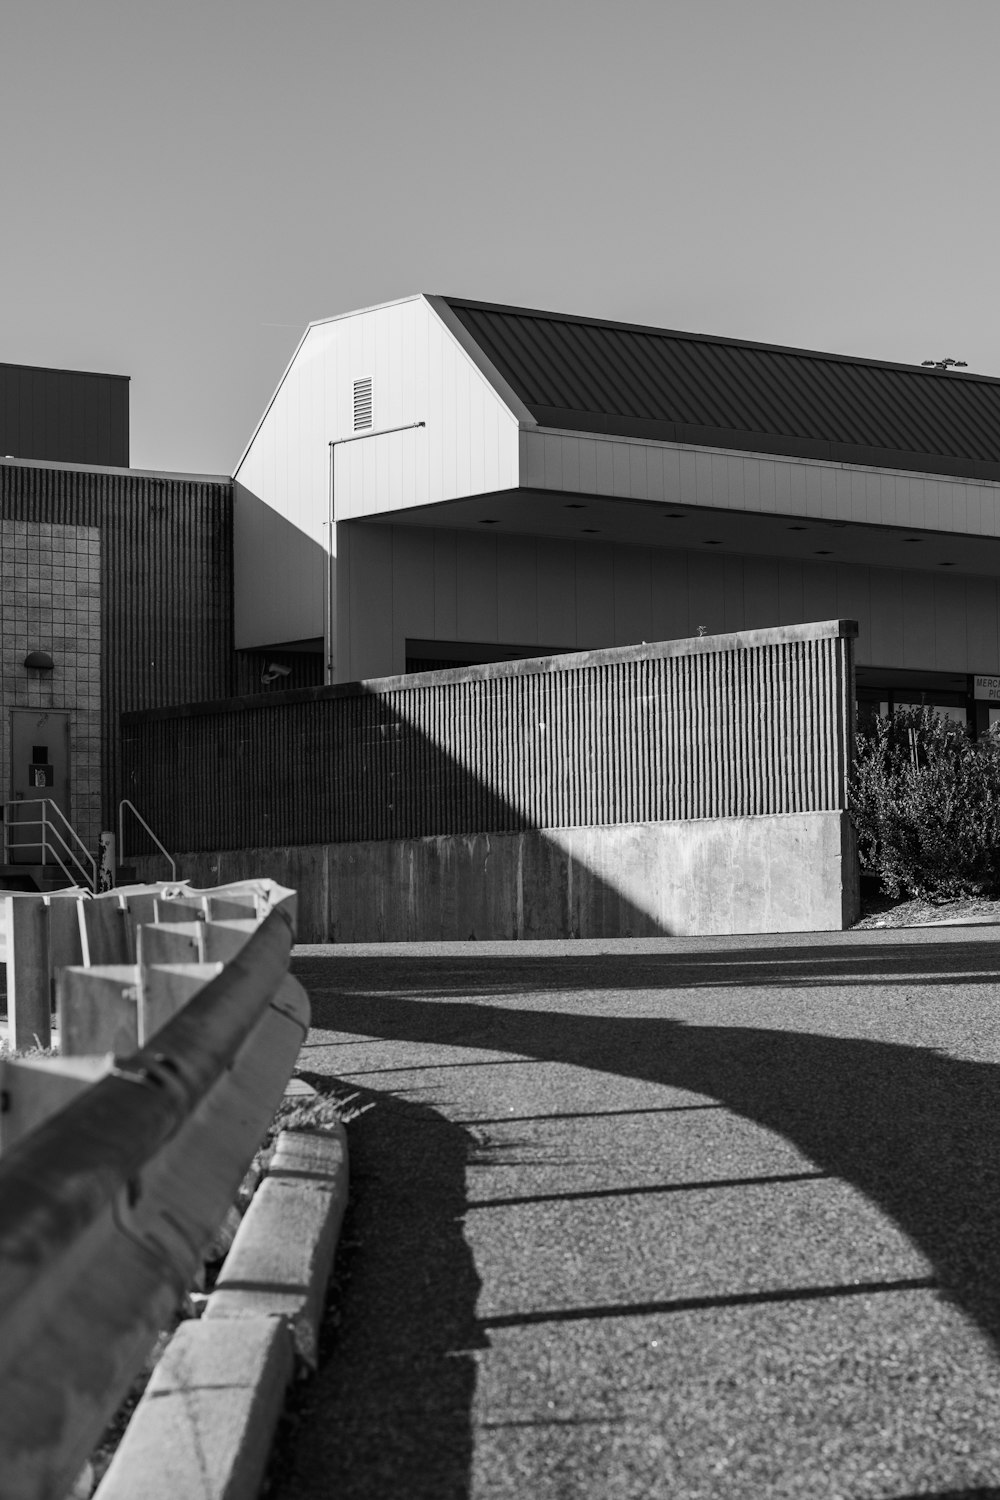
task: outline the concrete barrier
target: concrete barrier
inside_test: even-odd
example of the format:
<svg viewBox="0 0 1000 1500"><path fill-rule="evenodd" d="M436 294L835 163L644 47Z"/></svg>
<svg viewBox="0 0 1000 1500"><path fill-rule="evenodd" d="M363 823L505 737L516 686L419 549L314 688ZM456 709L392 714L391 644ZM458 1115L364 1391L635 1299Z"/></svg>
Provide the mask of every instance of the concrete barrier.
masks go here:
<svg viewBox="0 0 1000 1500"><path fill-rule="evenodd" d="M204 965L196 993L158 1030L153 1047L134 1050L92 1070L54 1059L52 1087L15 1112L22 1128L0 1162L0 1490L5 1500L54 1500L63 1495L197 1267L270 1120L308 1027L309 1001L286 969L293 934L294 892L272 892L272 907L226 965ZM133 1026L140 971L128 964L63 972L61 981L116 995L113 1026ZM4 1061L27 1084L24 1063ZM80 924L84 946L91 929Z"/></svg>

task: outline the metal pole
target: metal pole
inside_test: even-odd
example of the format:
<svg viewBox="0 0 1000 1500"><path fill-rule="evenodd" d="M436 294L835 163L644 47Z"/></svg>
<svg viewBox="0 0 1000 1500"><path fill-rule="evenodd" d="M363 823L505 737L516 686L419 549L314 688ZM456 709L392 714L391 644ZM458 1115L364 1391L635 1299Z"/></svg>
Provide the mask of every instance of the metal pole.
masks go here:
<svg viewBox="0 0 1000 1500"><path fill-rule="evenodd" d="M360 432L329 442L330 459L326 591L326 605L325 680L327 685L333 684L334 672L335 608L335 573L336 555L334 550L335 534L335 450L338 446L366 439L426 427L425 421L421 420L386 428Z"/></svg>
<svg viewBox="0 0 1000 1500"><path fill-rule="evenodd" d="M330 466L329 485L326 585L325 654L325 684L332 685L334 677L335 606L334 601L335 538L334 531L335 509L335 456L336 440L329 443L329 462Z"/></svg>

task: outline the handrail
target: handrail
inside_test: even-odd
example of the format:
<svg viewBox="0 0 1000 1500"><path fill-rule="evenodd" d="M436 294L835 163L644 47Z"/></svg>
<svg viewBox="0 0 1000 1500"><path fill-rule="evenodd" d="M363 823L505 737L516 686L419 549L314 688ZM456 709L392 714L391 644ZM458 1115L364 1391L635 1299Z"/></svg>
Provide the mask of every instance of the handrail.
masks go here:
<svg viewBox="0 0 1000 1500"><path fill-rule="evenodd" d="M4 804L4 846L5 862L9 862L11 847L41 849L44 863L46 854L52 854L67 880L74 885L77 879L67 868L54 844L50 844L48 834L50 830L61 846L66 855L92 891L96 891L98 886L97 863L80 836L53 798L40 798L27 801L9 801ZM12 846L10 835L12 829L27 829L42 827L42 840L27 840ZM50 808L55 810L68 832L79 846L90 868L89 872L79 856L68 842L58 824L50 820L47 812ZM24 817L23 810L41 808L41 817ZM18 815L15 819L7 817L7 809L17 809Z"/></svg>
<svg viewBox="0 0 1000 1500"><path fill-rule="evenodd" d="M67 868L57 849L49 846L47 835L49 826L44 818L37 820L23 820L18 823L19 827L41 826L43 830L43 838L39 846L29 842L20 846L29 848L38 847L42 850L44 864L46 855L51 854L55 859L64 876L71 885L76 885L76 878ZM64 851L76 866L78 871L86 877L86 872L79 862L66 845L57 829L53 826L52 830L63 844Z"/></svg>
<svg viewBox="0 0 1000 1500"><path fill-rule="evenodd" d="M172 856L144 819L130 799L122 799L119 804L118 815L118 864L125 864L124 851L124 819L123 815L125 808L128 808L166 858L171 867L171 880L177 880L177 867L176 862Z"/></svg>
<svg viewBox="0 0 1000 1500"><path fill-rule="evenodd" d="M144 1045L16 1143L0 1162L0 1466L5 1500L42 1500L65 1493L195 1270L281 1097L309 1022L307 997L288 973L293 917L282 899L248 936L243 947Z"/></svg>

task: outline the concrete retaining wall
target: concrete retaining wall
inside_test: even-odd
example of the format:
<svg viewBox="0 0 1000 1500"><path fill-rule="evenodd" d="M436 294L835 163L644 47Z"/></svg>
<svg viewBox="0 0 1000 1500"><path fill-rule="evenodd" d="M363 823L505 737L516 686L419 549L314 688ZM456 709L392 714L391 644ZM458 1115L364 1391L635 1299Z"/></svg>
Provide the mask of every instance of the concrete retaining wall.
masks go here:
<svg viewBox="0 0 1000 1500"><path fill-rule="evenodd" d="M180 855L180 872L198 888L262 874L299 891L299 942L340 942L683 935L842 930L860 915L855 835L845 812L820 812L460 835ZM160 860L152 857L136 861L140 880L163 878Z"/></svg>

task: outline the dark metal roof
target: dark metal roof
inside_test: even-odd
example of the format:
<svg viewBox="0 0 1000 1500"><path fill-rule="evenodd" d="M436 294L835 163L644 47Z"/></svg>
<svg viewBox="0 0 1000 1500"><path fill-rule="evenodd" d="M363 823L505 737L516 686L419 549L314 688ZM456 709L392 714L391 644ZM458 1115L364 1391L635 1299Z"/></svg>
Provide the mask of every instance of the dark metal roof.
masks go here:
<svg viewBox="0 0 1000 1500"><path fill-rule="evenodd" d="M991 480L1000 480L1000 379L730 339L448 298L443 299L542 426L873 465Z"/></svg>

